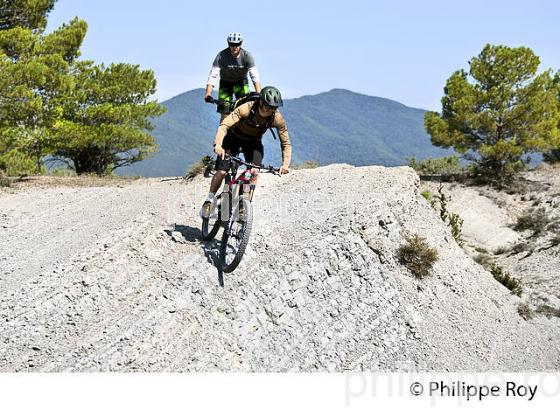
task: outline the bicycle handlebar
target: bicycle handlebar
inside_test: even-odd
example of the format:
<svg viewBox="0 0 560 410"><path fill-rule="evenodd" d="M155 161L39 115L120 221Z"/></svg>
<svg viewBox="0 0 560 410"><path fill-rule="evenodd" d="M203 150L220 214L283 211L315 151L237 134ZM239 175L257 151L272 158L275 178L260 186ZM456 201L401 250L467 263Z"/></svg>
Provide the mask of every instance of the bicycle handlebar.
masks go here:
<svg viewBox="0 0 560 410"><path fill-rule="evenodd" d="M252 168L256 168L261 170L265 172L269 172L276 175L280 175L279 171L280 172L279 168L276 168L271 165L267 166L258 165L244 161L237 157L229 155L230 154L225 154L225 158L233 161L241 165L244 165Z"/></svg>
<svg viewBox="0 0 560 410"><path fill-rule="evenodd" d="M209 96L205 98L206 103L215 104L219 105L224 103L224 101L217 100L212 97L213 96Z"/></svg>
<svg viewBox="0 0 560 410"><path fill-rule="evenodd" d="M228 101L221 100L215 99L211 96L208 96L205 100L206 102L211 104L215 104L219 106L224 107L227 105L228 105ZM231 101L230 103L229 101L230 108L233 108L233 105L235 101Z"/></svg>

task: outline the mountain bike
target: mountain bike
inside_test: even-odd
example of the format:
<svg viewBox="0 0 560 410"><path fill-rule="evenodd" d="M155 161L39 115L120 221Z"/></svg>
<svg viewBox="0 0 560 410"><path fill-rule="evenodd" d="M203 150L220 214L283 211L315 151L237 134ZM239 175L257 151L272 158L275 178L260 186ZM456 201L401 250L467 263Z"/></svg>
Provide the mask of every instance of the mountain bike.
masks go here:
<svg viewBox="0 0 560 410"><path fill-rule="evenodd" d="M253 214L252 201L255 185L251 183L251 168L257 168L264 172L280 175L279 169L269 166L261 166L246 162L237 157L226 154L224 159L229 160L229 167L226 172L223 192L217 196L216 205L208 218L203 218L202 225L202 239L208 241L215 237L220 227L224 227L220 246L219 269L224 272L232 272L240 262L248 244L253 222ZM245 166L246 169L238 174L239 166Z"/></svg>

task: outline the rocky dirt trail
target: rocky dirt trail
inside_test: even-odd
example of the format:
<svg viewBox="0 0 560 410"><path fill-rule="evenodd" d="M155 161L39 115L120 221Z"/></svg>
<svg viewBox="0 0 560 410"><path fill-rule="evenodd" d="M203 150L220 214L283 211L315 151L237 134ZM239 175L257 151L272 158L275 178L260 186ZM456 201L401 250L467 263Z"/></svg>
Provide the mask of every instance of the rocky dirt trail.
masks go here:
<svg viewBox="0 0 560 410"><path fill-rule="evenodd" d="M180 181L139 180L123 186L34 188L15 192L0 192L0 371L289 371L407 370L479 371L560 370L560 320L539 317L525 322L516 311L520 301L477 264L455 243L447 228L421 195L418 177L410 168L358 167L335 165L311 170L296 171L282 178L266 175L260 179L255 198L255 221L248 251L237 270L221 277L213 264L218 242L201 243L197 212L210 180L200 177L187 184ZM406 234L421 233L441 254L432 276L419 281L398 262L395 252Z"/></svg>

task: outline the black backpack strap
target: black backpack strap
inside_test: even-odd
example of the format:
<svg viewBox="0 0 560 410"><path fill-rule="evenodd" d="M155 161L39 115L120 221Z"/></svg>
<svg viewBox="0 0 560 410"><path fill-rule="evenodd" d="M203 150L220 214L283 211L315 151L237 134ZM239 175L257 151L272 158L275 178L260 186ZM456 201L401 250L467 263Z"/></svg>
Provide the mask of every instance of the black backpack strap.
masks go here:
<svg viewBox="0 0 560 410"><path fill-rule="evenodd" d="M255 101L255 102L260 99L260 94L256 92L250 92L250 93L240 98L235 101L234 108L236 108L250 101Z"/></svg>
<svg viewBox="0 0 560 410"><path fill-rule="evenodd" d="M256 114L258 107L259 102L258 100L254 102L252 106L248 117L247 117L250 121L254 121L254 118Z"/></svg>
<svg viewBox="0 0 560 410"><path fill-rule="evenodd" d="M252 121L254 121L254 118L256 114L260 103L260 99L257 99L252 106L248 117L247 116L247 120ZM272 128L274 122L275 112L267 121L265 125L265 128L270 130L275 140L277 139L277 137L273 129Z"/></svg>
<svg viewBox="0 0 560 410"><path fill-rule="evenodd" d="M276 141L277 137L274 131L272 126L274 122L274 120L276 113L274 113L270 118L267 123L267 127L270 131L272 134L274 139L275 139Z"/></svg>

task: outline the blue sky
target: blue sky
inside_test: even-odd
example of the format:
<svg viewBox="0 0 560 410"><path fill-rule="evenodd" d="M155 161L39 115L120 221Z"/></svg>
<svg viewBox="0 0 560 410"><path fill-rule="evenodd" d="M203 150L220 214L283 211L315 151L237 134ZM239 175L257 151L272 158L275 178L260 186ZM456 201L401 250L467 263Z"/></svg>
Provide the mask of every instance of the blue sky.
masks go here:
<svg viewBox="0 0 560 410"><path fill-rule="evenodd" d="M100 62L127 62L153 69L158 80L158 99L164 100L188 90L205 86L211 63L218 51L226 47L226 35L232 31L240 31L245 37L244 47L253 53L264 85L277 85L287 99L339 88L392 99L413 107L439 110L444 83L454 70L467 67L468 60L479 53L486 43L530 47L541 59L541 69L560 70L560 32L558 20L560 13L560 1L485 0L453 1L426 0L422 1L348 1L331 3L323 1L223 1L197 2L173 0L148 1L140 0L59 0L50 16L48 31L76 16L86 20L90 26L82 50L82 57Z"/></svg>

